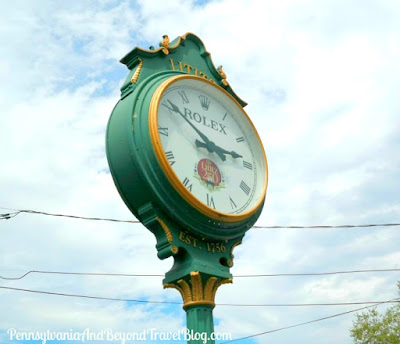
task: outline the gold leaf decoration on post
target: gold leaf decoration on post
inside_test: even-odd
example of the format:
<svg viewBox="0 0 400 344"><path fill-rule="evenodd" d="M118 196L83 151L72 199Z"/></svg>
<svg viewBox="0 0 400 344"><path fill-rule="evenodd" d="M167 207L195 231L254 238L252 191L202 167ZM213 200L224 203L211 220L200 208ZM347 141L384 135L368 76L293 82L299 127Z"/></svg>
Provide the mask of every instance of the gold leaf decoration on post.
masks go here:
<svg viewBox="0 0 400 344"><path fill-rule="evenodd" d="M204 299L209 300L214 300L213 294L214 292L214 288L218 279L216 278L218 277L210 277L207 281L204 290Z"/></svg>
<svg viewBox="0 0 400 344"><path fill-rule="evenodd" d="M137 59L139 60L139 64L133 75L131 79L131 81L134 85L136 83L139 77L143 64L143 63L142 59Z"/></svg>
<svg viewBox="0 0 400 344"><path fill-rule="evenodd" d="M181 294L183 298L184 302L186 301L184 300L190 300L191 296L191 291L189 285L186 281L182 280L179 280L178 283L181 288Z"/></svg>
<svg viewBox="0 0 400 344"><path fill-rule="evenodd" d="M183 308L185 309L188 307L196 305L207 305L215 308L215 296L218 288L223 284L232 283L232 278L225 279L217 277L212 276L207 278L207 279L203 288L203 280L201 275L199 271L195 271L190 273L190 278L188 281L181 279L176 282L164 284L164 288L172 288L177 289L180 293L183 299L184 304Z"/></svg>

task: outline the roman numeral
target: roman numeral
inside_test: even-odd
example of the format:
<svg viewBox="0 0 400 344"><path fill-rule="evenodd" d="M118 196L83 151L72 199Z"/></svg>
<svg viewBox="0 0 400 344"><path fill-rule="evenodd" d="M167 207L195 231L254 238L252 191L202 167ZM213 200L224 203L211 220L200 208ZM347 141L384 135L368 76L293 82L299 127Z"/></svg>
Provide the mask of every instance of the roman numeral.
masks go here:
<svg viewBox="0 0 400 344"><path fill-rule="evenodd" d="M165 99L161 104L168 109L169 113L172 114L172 109L171 109Z"/></svg>
<svg viewBox="0 0 400 344"><path fill-rule="evenodd" d="M168 137L168 128L165 128L158 126L158 130L160 135L163 135Z"/></svg>
<svg viewBox="0 0 400 344"><path fill-rule="evenodd" d="M175 163L175 162L174 158L175 159L173 154L172 151L167 151L169 152L165 152L165 154L171 166Z"/></svg>
<svg viewBox="0 0 400 344"><path fill-rule="evenodd" d="M234 202L231 197L229 197L230 201L230 202L232 209L235 209L237 206Z"/></svg>
<svg viewBox="0 0 400 344"><path fill-rule="evenodd" d="M247 168L251 170L253 169L253 165L252 164L248 162L243 160L243 165L246 169Z"/></svg>
<svg viewBox="0 0 400 344"><path fill-rule="evenodd" d="M228 114L229 113L225 113L225 114L222 119L222 120L226 120L225 119Z"/></svg>
<svg viewBox="0 0 400 344"><path fill-rule="evenodd" d="M247 194L245 195L249 195L251 189L250 188L244 181L241 181L240 186L240 188Z"/></svg>
<svg viewBox="0 0 400 344"><path fill-rule="evenodd" d="M189 190L192 191L192 182L191 184L189 179L185 177L183 181L184 186ZM190 186L189 184L190 182Z"/></svg>
<svg viewBox="0 0 400 344"><path fill-rule="evenodd" d="M207 195L207 204L208 206L214 208L215 210L215 204L213 198L213 197L208 194Z"/></svg>
<svg viewBox="0 0 400 344"><path fill-rule="evenodd" d="M183 103L184 104L189 103L189 100L186 95L184 91L178 91L178 92L182 99Z"/></svg>
<svg viewBox="0 0 400 344"><path fill-rule="evenodd" d="M240 138L236 138L236 140L239 144L239 142L243 142L244 141L244 137L238 137Z"/></svg>

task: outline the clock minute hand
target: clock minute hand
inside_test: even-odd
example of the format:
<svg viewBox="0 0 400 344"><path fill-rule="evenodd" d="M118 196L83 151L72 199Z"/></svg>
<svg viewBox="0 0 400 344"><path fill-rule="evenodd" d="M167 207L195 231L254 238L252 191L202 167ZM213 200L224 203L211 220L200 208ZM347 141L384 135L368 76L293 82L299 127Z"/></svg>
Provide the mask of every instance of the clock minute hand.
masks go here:
<svg viewBox="0 0 400 344"><path fill-rule="evenodd" d="M168 99L167 101L169 102L171 106L173 111L179 113L192 128L196 131L206 144L208 149L208 147L209 143L211 142L207 137L207 136L202 133L197 127L192 124L180 110L177 106Z"/></svg>
<svg viewBox="0 0 400 344"><path fill-rule="evenodd" d="M203 139L204 143L199 141L200 140L196 140L195 143L197 147L203 147L205 148L211 153L215 152L221 159L223 161L227 160L226 159L225 155L221 151L216 149L217 147L213 142L209 140L207 136L205 135L195 126L187 119L177 106L168 99L167 101L168 101L171 107L171 110L175 112L180 114L191 127L197 132L199 136Z"/></svg>

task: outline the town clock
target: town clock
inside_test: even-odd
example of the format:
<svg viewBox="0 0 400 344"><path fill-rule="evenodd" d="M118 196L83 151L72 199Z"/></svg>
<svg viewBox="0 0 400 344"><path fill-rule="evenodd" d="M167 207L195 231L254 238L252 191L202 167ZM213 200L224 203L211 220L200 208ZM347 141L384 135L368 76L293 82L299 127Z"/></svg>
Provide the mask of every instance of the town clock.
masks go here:
<svg viewBox="0 0 400 344"><path fill-rule="evenodd" d="M220 285L232 282L233 251L258 218L264 205L268 179L268 168L263 146L255 128L243 108L246 104L232 89L221 66L215 67L202 41L194 34L188 33L170 42L166 34L158 48L135 48L120 61L129 68L129 73L121 88L121 97L111 114L106 132L106 151L111 174L119 194L134 216L155 235L157 254L160 259L174 256L174 264L163 280L164 288L176 288L182 295L184 308L187 314L187 326L190 331L212 334L214 328L212 312L215 305L215 294ZM203 343L198 339L189 339L190 344Z"/></svg>

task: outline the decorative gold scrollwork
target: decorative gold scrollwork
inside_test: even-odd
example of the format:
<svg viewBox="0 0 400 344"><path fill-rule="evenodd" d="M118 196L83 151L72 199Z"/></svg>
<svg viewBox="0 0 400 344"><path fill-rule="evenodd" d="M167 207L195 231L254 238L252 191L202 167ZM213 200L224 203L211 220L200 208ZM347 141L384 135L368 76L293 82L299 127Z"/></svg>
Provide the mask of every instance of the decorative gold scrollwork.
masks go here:
<svg viewBox="0 0 400 344"><path fill-rule="evenodd" d="M223 68L221 64L217 69L218 72L222 78L222 80L221 81L224 86L228 86L228 82L226 80L227 77L225 73L222 68Z"/></svg>
<svg viewBox="0 0 400 344"><path fill-rule="evenodd" d="M163 35L163 39L161 43L162 48L162 52L166 55L170 54L169 53L169 49L168 51L170 41L168 35Z"/></svg>
<svg viewBox="0 0 400 344"><path fill-rule="evenodd" d="M163 229L166 235L168 243L171 243L173 238L172 239L172 234L170 230L163 220L161 218L157 217L156 219L159 223Z"/></svg>
<svg viewBox="0 0 400 344"><path fill-rule="evenodd" d="M133 75L132 76L131 81L134 85L136 83L139 77L143 64L143 63L142 59L137 59L139 60L139 64Z"/></svg>
<svg viewBox="0 0 400 344"><path fill-rule="evenodd" d="M234 243L231 248L230 251L231 258L227 261L227 263L229 267L233 267L234 263L233 265L233 259L234 257L233 252L234 248L242 243L241 241L238 241Z"/></svg>

